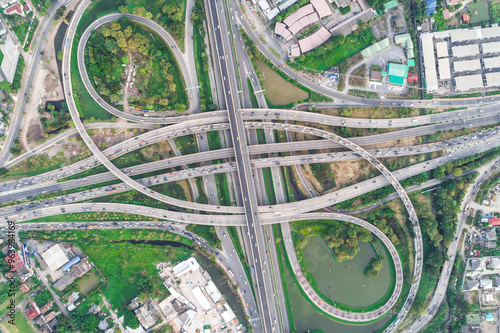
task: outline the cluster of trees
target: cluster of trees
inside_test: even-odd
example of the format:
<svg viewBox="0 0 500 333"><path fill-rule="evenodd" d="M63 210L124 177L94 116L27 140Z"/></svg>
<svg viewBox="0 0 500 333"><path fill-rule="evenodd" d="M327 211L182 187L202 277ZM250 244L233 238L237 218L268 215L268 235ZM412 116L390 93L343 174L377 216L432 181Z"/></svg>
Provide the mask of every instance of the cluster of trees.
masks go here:
<svg viewBox="0 0 500 333"><path fill-rule="evenodd" d="M39 307L43 306L51 301L52 301L52 297L51 293L47 290L45 289L36 296L35 301Z"/></svg>
<svg viewBox="0 0 500 333"><path fill-rule="evenodd" d="M81 305L74 310L70 313L70 317L61 316L61 317L57 325L57 332L64 333L71 333L75 332L90 333L99 332L99 329L97 327L99 323L99 317L94 314L86 314L88 308Z"/></svg>
<svg viewBox="0 0 500 333"><path fill-rule="evenodd" d="M495 148L485 152L470 156L465 157L460 159L453 162L450 162L433 170L433 177L437 179L441 179L446 175L452 174L457 177L461 175L465 172L476 169L482 165L487 163L496 157L500 154L500 148Z"/></svg>
<svg viewBox="0 0 500 333"><path fill-rule="evenodd" d="M86 52L86 62L95 87L101 96L111 102L116 102L122 100L121 86L122 78L118 75L123 69L121 65L130 63L127 51L134 53L140 66L137 72L135 84L141 95L129 97L129 102L134 103L140 102L149 104L149 108L173 108L180 112L184 111L186 107L184 103L185 93L179 93L180 88L174 81L179 74L171 55L165 45L150 38L145 30L135 25L127 18L122 18L102 28L101 32L92 31ZM153 66L158 66L159 73L154 73ZM158 78L167 82L156 82ZM150 85L156 87L156 89L150 89Z"/></svg>
<svg viewBox="0 0 500 333"><path fill-rule="evenodd" d="M337 221L326 221L324 229L322 233L322 238L324 238L328 245L333 251L338 261L342 261L346 259L351 259L356 255L359 250L358 243L359 241L368 242L372 240L372 234L367 230L356 225ZM301 249L307 244L307 240L305 239L298 242L297 248Z"/></svg>
<svg viewBox="0 0 500 333"><path fill-rule="evenodd" d="M51 0L32 0L33 5L37 8L41 16L44 16L49 8L53 5L53 1Z"/></svg>
<svg viewBox="0 0 500 333"><path fill-rule="evenodd" d="M424 19L428 16L426 10L426 4L427 6L426 0L415 0L414 3L413 11L415 19L415 20L420 21Z"/></svg>
<svg viewBox="0 0 500 333"><path fill-rule="evenodd" d="M400 239L406 238L406 236L401 228L394 228L398 223L393 210L388 207L384 207L370 215L367 220L372 223L383 233L390 239L392 243L396 246L400 244Z"/></svg>
<svg viewBox="0 0 500 333"><path fill-rule="evenodd" d="M184 21L185 17L184 12L184 7L182 3L170 0L162 2L150 2L146 7L140 6L134 6L130 12L130 6L124 5L118 7L119 12L123 14L129 13L141 16L149 19L153 19L171 33L176 40L182 40L184 36ZM157 9L161 7L161 11Z"/></svg>
<svg viewBox="0 0 500 333"><path fill-rule="evenodd" d="M372 258L367 266L364 271L364 275L371 279L372 278L374 278L378 277L380 271L383 266L383 262L381 258Z"/></svg>
<svg viewBox="0 0 500 333"><path fill-rule="evenodd" d="M61 110L56 110L54 105L49 103L47 106L48 111L50 112L51 116L50 118L42 117L41 120L45 133L55 132L68 127L71 123L71 117L69 113L69 109L67 103L63 102ZM40 109L44 111L44 109Z"/></svg>

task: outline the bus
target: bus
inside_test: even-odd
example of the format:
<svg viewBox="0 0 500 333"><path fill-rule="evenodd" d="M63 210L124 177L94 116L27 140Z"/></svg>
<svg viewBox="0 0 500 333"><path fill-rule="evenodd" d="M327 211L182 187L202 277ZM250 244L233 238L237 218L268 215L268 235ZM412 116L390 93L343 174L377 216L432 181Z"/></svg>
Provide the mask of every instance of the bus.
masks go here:
<svg viewBox="0 0 500 333"><path fill-rule="evenodd" d="M231 270L232 269L228 269L228 273L232 276L230 277L234 277L234 275Z"/></svg>
<svg viewBox="0 0 500 333"><path fill-rule="evenodd" d="M467 203L464 208L464 212L466 212L468 208L469 204Z"/></svg>

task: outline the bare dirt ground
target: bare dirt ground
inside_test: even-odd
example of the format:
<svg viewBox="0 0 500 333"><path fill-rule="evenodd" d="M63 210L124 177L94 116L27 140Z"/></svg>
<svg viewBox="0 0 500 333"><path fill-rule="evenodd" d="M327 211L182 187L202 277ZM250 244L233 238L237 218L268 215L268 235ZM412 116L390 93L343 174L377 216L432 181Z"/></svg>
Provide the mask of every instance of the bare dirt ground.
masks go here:
<svg viewBox="0 0 500 333"><path fill-rule="evenodd" d="M38 126L40 132L43 132L38 111L39 106L44 106L46 101L52 101L64 99L60 79L58 76L58 71L54 46L54 38L62 22L62 18L58 20L56 25L53 25L49 33L45 36L46 40L42 51L43 55L41 62L38 67L38 72L33 82L31 96L25 110L25 115L23 121L22 132L20 136L20 141L27 150L35 147L37 141L30 138L36 136L36 126ZM79 3L75 1L70 3L63 17ZM31 130L35 131L35 135L31 134ZM27 58L27 62L32 60ZM26 137L30 137L29 141Z"/></svg>
<svg viewBox="0 0 500 333"><path fill-rule="evenodd" d="M366 179L369 175L373 173L378 175L378 171L370 164L363 160L358 160L354 161L346 161L331 163L330 166L335 178L336 186L327 192L331 192L344 187L348 185L356 182L360 179Z"/></svg>
<svg viewBox="0 0 500 333"><path fill-rule="evenodd" d="M168 141L162 141L141 150L142 154L147 158L153 161L153 157L156 155L160 157L160 159L164 159L169 158L175 155L173 150Z"/></svg>
<svg viewBox="0 0 500 333"><path fill-rule="evenodd" d="M193 200L191 190L189 184L187 180L183 180L177 182L183 189L186 199L188 202L192 202Z"/></svg>
<svg viewBox="0 0 500 333"><path fill-rule="evenodd" d="M96 129L88 131L94 143L98 146L103 150L116 144L135 136L135 135L143 132L139 129L135 134L132 130L108 129Z"/></svg>
<svg viewBox="0 0 500 333"><path fill-rule="evenodd" d="M375 145L371 145L363 146L364 149L374 149L389 148L400 147L417 145L422 144L422 141L420 137L409 137L407 138L379 143Z"/></svg>
<svg viewBox="0 0 500 333"><path fill-rule="evenodd" d="M301 166L303 167L305 177L306 177L309 182L318 193L323 193L324 189L314 176L310 168L309 164L305 164ZM308 191L304 192L307 193L307 192Z"/></svg>

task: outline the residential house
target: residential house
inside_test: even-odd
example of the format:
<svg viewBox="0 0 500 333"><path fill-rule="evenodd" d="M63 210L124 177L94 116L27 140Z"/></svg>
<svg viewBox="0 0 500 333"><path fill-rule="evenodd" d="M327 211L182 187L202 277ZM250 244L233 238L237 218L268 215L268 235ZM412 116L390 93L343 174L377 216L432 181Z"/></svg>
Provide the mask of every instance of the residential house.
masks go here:
<svg viewBox="0 0 500 333"><path fill-rule="evenodd" d="M463 290L472 291L478 290L479 284L480 283L476 280L471 280L473 281L466 281L465 285L465 289Z"/></svg>
<svg viewBox="0 0 500 333"><path fill-rule="evenodd" d="M485 289L489 289L493 288L493 281L490 279L480 279L479 282L480 288Z"/></svg>

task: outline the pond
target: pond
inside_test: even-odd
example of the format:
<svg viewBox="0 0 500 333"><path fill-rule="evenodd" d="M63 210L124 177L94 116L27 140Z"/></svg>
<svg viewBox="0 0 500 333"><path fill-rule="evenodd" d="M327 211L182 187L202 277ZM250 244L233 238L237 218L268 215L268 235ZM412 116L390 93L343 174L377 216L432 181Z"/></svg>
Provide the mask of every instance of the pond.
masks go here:
<svg viewBox="0 0 500 333"><path fill-rule="evenodd" d="M368 306L380 300L387 292L390 286L390 268L387 254L382 248L383 266L377 278L369 279L364 274L364 270L371 259L376 255L370 243L361 242L357 243L360 250L352 260L346 260L339 262L334 258L332 253L326 242L322 239L318 237L308 237L308 243L303 251L309 268L321 292L335 301L350 306Z"/></svg>
<svg viewBox="0 0 500 333"><path fill-rule="evenodd" d="M302 297L293 280L288 269L286 269L284 275L286 282L294 320L295 328L298 333L304 333L313 329L320 329L328 333L371 333L375 332L385 324L392 316L388 315L376 322L366 325L350 325L337 322L326 317L317 311Z"/></svg>
<svg viewBox="0 0 500 333"><path fill-rule="evenodd" d="M80 293L82 296L88 293L98 286L101 281L94 271L91 271L89 275L81 281L78 285Z"/></svg>
<svg viewBox="0 0 500 333"><path fill-rule="evenodd" d="M261 60L255 57L255 60L259 74L259 76L263 77L263 84L269 101L274 105L285 105L300 101L308 98L309 94L301 89L300 89L287 81L274 71Z"/></svg>

